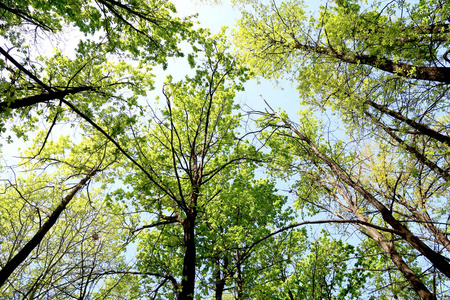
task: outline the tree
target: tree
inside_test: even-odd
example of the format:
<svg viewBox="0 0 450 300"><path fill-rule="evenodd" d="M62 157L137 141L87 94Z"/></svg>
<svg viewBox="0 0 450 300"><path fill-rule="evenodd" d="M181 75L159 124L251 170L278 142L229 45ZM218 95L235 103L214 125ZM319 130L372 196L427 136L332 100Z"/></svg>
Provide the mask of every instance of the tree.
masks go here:
<svg viewBox="0 0 450 300"><path fill-rule="evenodd" d="M18 176L15 172L11 179L5 182L1 196L2 205L0 223L0 231L3 237L0 246L0 275L2 286L0 290L3 297L10 299L41 299L50 297L58 299L76 298L85 300L105 277L102 271L113 265L123 264L124 259L122 255L124 249L121 242L121 218L110 211L102 201L104 194L101 190L94 187L89 188L89 184L96 173L101 172L114 161L105 157L106 146L90 141L85 141L80 144L73 144L66 135L55 141L49 141L47 146L38 159L31 157L23 157L22 167L19 172L27 175ZM98 150L80 162L80 154L91 148ZM22 155L33 155L33 146L31 151L24 151ZM39 144L42 137L38 135L36 139Z"/></svg>
<svg viewBox="0 0 450 300"><path fill-rule="evenodd" d="M34 137L33 143L7 177L1 197L0 233L5 236L0 247L0 290L8 298L145 299L212 297L216 299L319 298L335 299L368 297L386 299L393 297L433 299L447 297L449 274L448 208L442 204L448 196L448 148L450 144L447 121L449 4L437 0L408 4L403 1L372 5L343 0L329 1L316 16L308 18L299 1L263 5L254 0L253 13L245 12L235 37L244 60L230 55L224 33L211 37L206 29L192 30L190 21L173 17L174 6L166 1L66 1L1 3L1 33L6 46L0 47L2 132L6 142ZM275 78L286 76L298 82L302 102L309 107L300 113L300 126L269 107L259 121L260 129L248 130L234 98L251 74ZM153 88L152 67L167 67L167 58L186 56L194 74L177 83L170 75L163 88L162 101L145 105L147 92ZM309 244L302 225L338 222L343 234L360 238L358 248L324 234ZM275 181L285 177L296 180L291 188L302 216L330 216L324 220L299 221L284 196L277 191ZM40 55L38 48L68 32L81 35L75 49L60 47L50 56ZM313 110L336 113L345 127L334 140L324 124L314 118ZM137 245L136 262L126 262L122 252ZM179 41L188 41L193 52L180 51ZM60 136L55 129L68 131L69 136ZM368 293L363 290L365 284L372 287Z"/></svg>
<svg viewBox="0 0 450 300"><path fill-rule="evenodd" d="M448 187L448 152L447 120L448 58L448 3L440 1L421 1L411 4L396 0L386 4L375 3L366 5L357 1L338 1L323 6L317 16L308 16L299 1L289 1L279 4L255 5L255 13L244 13L236 38L246 58L255 73L268 77L288 76L297 82L302 103L318 110L332 109L339 116L346 128L345 142L340 138L326 141L319 132L325 128L310 125L312 116L305 115L300 118L301 125L296 126L284 116L271 111L272 115L293 132L294 155L301 157L291 168L303 171L297 187L302 189L300 200L347 220L357 219L364 222L385 226L385 230L394 230L389 238L382 231L362 225L363 232L373 238L401 272L419 296L425 299L446 296L431 285L426 276L410 265L402 249L412 249L413 255L423 255L430 263L422 262L425 270L439 270L438 274L449 277L450 267L448 263L445 210L438 209ZM433 239L423 238L422 231L426 231ZM305 165L300 159L310 161L311 165Z"/></svg>
<svg viewBox="0 0 450 300"><path fill-rule="evenodd" d="M2 33L10 45L7 50L1 49L3 71L4 100L0 105L6 123L1 130L26 140L35 133L35 142L26 153L22 166L31 175L5 185L6 210L2 231L17 230L21 234L10 237L2 250L9 253L2 261L1 277L4 291L13 296L15 289L22 289L22 297L111 297L120 296L139 297L164 291L186 300L194 296L196 273L202 259L205 273L214 265L218 271L226 271L230 287L234 276L240 277L237 284L242 289L243 265L252 252L246 246L278 226L284 226L292 217L282 209L286 198L275 194L274 184L267 180L253 180L262 154L237 133L242 117L232 111L238 108L233 103L234 92L241 90L247 75L229 54L223 53L220 44L207 41L201 32L186 32L192 24L169 16L174 7L167 2L147 3L100 1L92 3L74 2L70 7L55 1L46 3L2 3L4 27ZM170 77L164 90L167 108L151 116L153 123L144 122L146 108L138 98L152 88L150 69L155 63L164 65L168 56L184 56L175 46L180 38L199 39L204 53L194 59L195 53L187 58L193 67L198 60L205 59L193 78L175 84ZM136 233L144 229L150 233L141 237L142 250L139 256L139 270L124 265L119 254L129 240L123 229L109 230L101 226L117 225L123 212L116 197L125 199L124 208L131 203L157 216L139 228L127 228ZM40 32L53 37L70 25L83 34L74 55L65 54L58 48L52 57L42 57L32 50L42 44ZM102 204L103 193L76 196L95 179L107 186L115 181L112 170L121 178L131 170L135 175L125 176L124 187L106 199L105 214L101 216L97 208L77 203ZM151 252L149 238L156 234L162 234L161 251L168 245L172 246L169 253L157 252L163 258L156 263L147 255ZM69 136L63 137L56 142L52 136L54 129L67 128L67 124L78 129ZM160 281L154 289L149 278L149 289L136 287L147 280L136 280L135 275L156 277ZM229 269L210 263L208 257L226 260L230 257ZM110 252L100 252L102 238L108 239ZM36 124L42 120L50 127L45 131L38 131ZM222 220L216 207L226 201ZM36 34L32 40L25 34L31 27ZM206 237L214 239L217 246L212 248ZM123 291L126 284L131 284L130 294ZM164 258L171 258L173 263L167 267ZM164 285L171 282L173 289L169 292ZM35 258L43 261L42 265L32 263ZM125 238L125 244L120 248L120 238ZM7 142L13 142L13 136L7 136ZM45 176L36 172L41 169L45 170ZM227 222L228 217L235 221L234 225ZM56 185L59 193L51 194ZM136 225L136 218L128 220ZM197 250L203 256L197 259ZM125 191L133 188L134 194ZM55 14L50 18L47 11Z"/></svg>
<svg viewBox="0 0 450 300"><path fill-rule="evenodd" d="M128 144L127 151L132 154L136 163L128 163L124 184L128 188L119 190L111 196L112 203L130 203L145 219L145 223L137 224L133 232L139 232L139 272L147 277L148 293L158 299L160 293L179 299L193 299L195 293L208 295L213 289L217 299L221 299L226 286L232 286L235 277L239 298L243 298L242 283L246 262L253 253L248 246L258 239L269 234L271 229L286 225L294 216L283 208L287 198L277 195L273 184L270 180L255 179L255 172L263 160L263 154L246 140L252 133L239 133L242 116L236 112L238 106L233 103L236 91L242 90L242 82L246 80L247 74L226 50L223 34L204 40L198 49L203 50L197 54L195 76L178 82L169 77L163 91L166 104L160 113L156 112L144 124L130 126L131 137L122 144ZM200 292L196 292L196 282L198 275L204 279L197 285Z"/></svg>
<svg viewBox="0 0 450 300"><path fill-rule="evenodd" d="M285 271L288 275L279 290L282 298L291 299L361 299L362 293L368 278L368 272L360 268L361 261L356 260L352 262L353 257L357 254L357 249L348 244L344 244L341 240L337 240L331 239L329 234L322 232L321 236L307 245L310 251L309 253L304 250L299 253L288 253L291 257L290 265Z"/></svg>
<svg viewBox="0 0 450 300"><path fill-rule="evenodd" d="M137 97L144 95L152 85L151 77L148 73L155 64L165 64L166 58L172 56L182 56L176 45L182 35L184 39L192 23L170 16L175 10L173 5L165 1L152 2L74 1L68 5L64 2L52 1L41 3L34 1L23 1L16 3L11 1L0 4L2 26L0 32L5 42L5 48L0 48L1 85L3 90L0 106L2 117L0 128L7 142L11 144L14 135L25 140L36 132L41 122L48 126L47 133L38 135L42 140L37 150L29 156L34 159L42 154L54 128L61 122L75 124L83 120L114 142L113 137L120 129L121 123L126 124L134 120L116 112L127 108L138 107ZM15 256L2 262L0 286L39 245L75 196L100 170L94 165L90 170L78 170L85 174L54 210L50 212L29 242L25 243ZM61 41L61 34L72 26L72 34L83 34L72 53L63 53L61 49L56 49L51 57L41 56L39 49L54 40ZM12 184L18 194L22 193L16 185Z"/></svg>
<svg viewBox="0 0 450 300"><path fill-rule="evenodd" d="M79 0L73 1L69 5L63 1L49 1L42 3L34 1L6 2L0 5L2 25L0 32L5 41L5 46L0 48L1 85L3 90L0 108L3 118L1 125L2 132L11 129L19 137L25 137L30 130L37 129L35 124L40 115L48 124L50 133L56 122L80 119L96 124L95 118L102 114L106 105L137 106L136 97L145 94L152 85L150 73L152 66L159 64L166 65L167 57L184 55L177 47L178 40L187 38L191 22L172 17L175 10L174 5L166 1L146 1L142 2L101 0L92 2ZM80 37L75 45L66 45L61 36L68 33ZM54 45L53 41L57 41L61 48L55 48L52 56L40 55L40 49L53 50L47 45ZM20 119L19 125L11 126L5 123ZM124 93L125 88L133 93Z"/></svg>

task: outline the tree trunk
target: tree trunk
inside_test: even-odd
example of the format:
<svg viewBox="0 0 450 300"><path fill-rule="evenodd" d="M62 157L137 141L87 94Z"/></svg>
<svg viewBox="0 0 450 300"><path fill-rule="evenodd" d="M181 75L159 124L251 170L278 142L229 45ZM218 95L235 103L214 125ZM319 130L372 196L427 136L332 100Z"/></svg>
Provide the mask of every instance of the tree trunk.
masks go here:
<svg viewBox="0 0 450 300"><path fill-rule="evenodd" d="M376 55L354 54L350 52L338 51L330 47L325 47L296 43L292 48L307 52L320 54L335 58L350 64L361 64L371 66L380 70L403 77L414 79L432 81L446 83L450 83L450 68L446 67L432 66L433 67L423 66L418 66L391 60L385 57L379 57ZM283 41L272 40L272 44L279 44L290 48L293 46Z"/></svg>
<svg viewBox="0 0 450 300"><path fill-rule="evenodd" d="M194 298L195 282L195 278L196 272L195 268L196 256L195 231L195 213L187 216L183 223L184 231L184 241L185 249L181 285L182 289L179 295L179 300L190 300Z"/></svg>
<svg viewBox="0 0 450 300"><path fill-rule="evenodd" d="M386 253L399 270L408 281L411 285L415 291L422 299L427 300L436 300L435 295L430 292L421 280L417 275L407 264L403 259L401 255L395 250L395 246L391 243L386 240L383 235L374 228L367 226L363 226L369 234L380 246ZM368 222L367 218L356 210L354 212L358 219L364 222Z"/></svg>
<svg viewBox="0 0 450 300"><path fill-rule="evenodd" d="M237 299L243 299L243 285L241 267L241 263L239 253L237 249L236 251L236 257L237 263L236 263L237 281Z"/></svg>
<svg viewBox="0 0 450 300"><path fill-rule="evenodd" d="M215 293L215 300L222 300L224 290L226 282L226 277L224 273L225 272L221 272L220 267L220 259L216 257L215 262L216 268L216 274ZM224 269L226 269L228 264L228 260L225 256L224 261Z"/></svg>

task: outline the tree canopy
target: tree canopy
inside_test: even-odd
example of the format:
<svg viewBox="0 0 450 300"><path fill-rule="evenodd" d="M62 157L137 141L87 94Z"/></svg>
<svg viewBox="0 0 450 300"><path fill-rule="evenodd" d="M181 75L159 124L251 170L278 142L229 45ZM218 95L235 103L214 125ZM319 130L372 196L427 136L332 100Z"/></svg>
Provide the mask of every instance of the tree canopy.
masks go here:
<svg viewBox="0 0 450 300"><path fill-rule="evenodd" d="M309 11L304 1L232 1L241 16L233 29L214 33L194 22L196 16L179 18L175 4L165 0L134 0L53 1L7 1L0 4L0 69L0 127L3 152L0 222L0 293L4 299L416 299L447 299L449 295L450 262L449 217L449 159L450 139L448 95L450 80L449 37L450 5L447 1L390 1L328 0L315 11ZM269 85L274 82L296 84L299 98L290 99L303 105L295 121L289 108L277 108L277 102L262 95L251 95L266 107L258 112L242 105L238 99L249 83L255 79ZM7 152L15 147L14 159Z"/></svg>

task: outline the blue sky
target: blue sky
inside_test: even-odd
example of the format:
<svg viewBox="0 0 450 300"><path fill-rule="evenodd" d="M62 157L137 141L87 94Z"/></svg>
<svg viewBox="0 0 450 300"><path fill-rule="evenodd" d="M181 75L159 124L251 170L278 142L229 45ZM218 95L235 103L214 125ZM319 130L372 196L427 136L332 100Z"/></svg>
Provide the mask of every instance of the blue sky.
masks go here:
<svg viewBox="0 0 450 300"><path fill-rule="evenodd" d="M280 108L288 113L292 121L297 121L298 119L296 112L301 109L295 83L285 80L279 80L277 85L274 81L260 79L260 84L257 84L257 80L251 80L245 84L245 92L239 93L235 100L245 110L249 110L249 108L256 110L264 110L267 108L262 98L266 100L272 108L276 109ZM233 29L236 20L240 17L240 12L238 7L233 7L230 0L221 0L222 4L210 4L213 0L172 0L176 7L179 16L182 17L198 14L197 20L200 24L198 26L210 29L212 33L218 33L223 25ZM189 72L189 68L181 68L178 63L174 69L173 64L164 74L178 75L182 78L187 74L180 74ZM325 0L305 0L304 3L310 10L317 13L319 6L325 4ZM160 87L156 84L156 91L161 91ZM278 4L283 1L275 0ZM262 2L268 3L271 1L267 0Z"/></svg>
<svg viewBox="0 0 450 300"><path fill-rule="evenodd" d="M256 80L251 80L245 84L245 91L238 94L235 100L245 110L249 110L249 108L256 110L264 110L266 107L262 98L264 98L274 109L281 108L289 112L292 119L296 120L296 113L300 108L297 91L292 83L287 81L279 81L278 87L274 82L267 80L261 80L259 85ZM233 28L236 20L241 16L238 8L231 5L230 1L224 0L222 4L217 5L209 4L208 0L201 1L195 0L174 0L178 13L182 17L198 14L197 20L200 22L199 26L210 29L213 34L219 32L222 26ZM173 69L169 68L168 73L174 73ZM161 89L156 85L156 91ZM181 71L178 67L177 72Z"/></svg>

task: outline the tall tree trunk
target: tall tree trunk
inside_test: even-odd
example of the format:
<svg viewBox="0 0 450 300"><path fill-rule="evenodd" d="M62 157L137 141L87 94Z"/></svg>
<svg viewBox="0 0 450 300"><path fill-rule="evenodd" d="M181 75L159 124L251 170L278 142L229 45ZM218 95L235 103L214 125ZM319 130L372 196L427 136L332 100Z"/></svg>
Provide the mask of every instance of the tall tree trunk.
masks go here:
<svg viewBox="0 0 450 300"><path fill-rule="evenodd" d="M226 282L226 276L224 272L220 270L220 258L215 258L216 272L215 293L215 300L222 300L223 296L223 294ZM228 265L228 259L226 256L224 259L224 269L226 269Z"/></svg>
<svg viewBox="0 0 450 300"><path fill-rule="evenodd" d="M407 264L403 259L401 255L395 250L394 244L389 242L385 239L383 235L374 228L367 226L363 226L369 234L380 246L386 253L397 268L409 282L415 291L422 299L427 300L436 300L435 295L431 293L422 281L417 275ZM354 212L358 219L364 222L370 221L363 215L356 210Z"/></svg>
<svg viewBox="0 0 450 300"><path fill-rule="evenodd" d="M446 83L450 83L450 68L448 67L430 66L419 66L392 60L386 57L380 57L376 55L356 54L344 51L337 51L330 47L324 47L298 43L293 45L283 40L272 40L271 44L278 44L284 47L293 48L310 53L314 53L323 55L341 60L343 62L351 64L361 64L371 66L383 71L403 77L414 79L432 81Z"/></svg>
<svg viewBox="0 0 450 300"><path fill-rule="evenodd" d="M371 238L378 243L378 244L389 257L403 275L408 281L418 295L425 300L435 300L436 298L434 294L430 292L420 278L409 266L403 259L403 258L395 249L395 245L391 243L376 229L370 226L362 225L362 226ZM360 212L357 202L352 200L352 197L348 196L342 187L337 184L330 182L336 189L339 194L344 198L348 205L348 209L362 222L369 223L369 221L365 215ZM338 203L342 206L342 203ZM343 208L347 210L347 207Z"/></svg>
<svg viewBox="0 0 450 300"><path fill-rule="evenodd" d="M195 268L196 256L195 231L195 221L196 215L194 213L187 216L183 223L184 231L184 241L185 249L183 265L182 277L182 281L181 283L182 289L179 295L179 300L190 300L194 298L195 282L195 278L196 272Z"/></svg>
<svg viewBox="0 0 450 300"><path fill-rule="evenodd" d="M236 251L236 257L237 263L236 263L237 281L237 299L243 299L243 285L241 267L241 263L239 253L237 249Z"/></svg>

